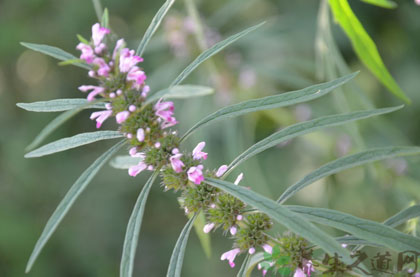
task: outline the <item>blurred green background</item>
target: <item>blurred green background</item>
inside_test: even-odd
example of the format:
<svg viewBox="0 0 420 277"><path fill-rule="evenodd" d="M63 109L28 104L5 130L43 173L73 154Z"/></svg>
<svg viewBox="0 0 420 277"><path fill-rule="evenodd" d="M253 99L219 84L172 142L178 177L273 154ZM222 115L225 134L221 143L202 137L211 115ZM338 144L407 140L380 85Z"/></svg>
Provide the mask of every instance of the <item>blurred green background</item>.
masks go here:
<svg viewBox="0 0 420 277"><path fill-rule="evenodd" d="M1 0L0 5L0 171L0 276L23 276L25 265L33 247L46 222L65 193L85 168L113 142L102 142L38 159L24 159L25 148L37 134L56 114L27 112L16 107L16 102L29 102L61 98L84 97L77 89L80 84L92 84L84 70L69 66L58 66L56 60L24 48L18 42L25 41L56 46L76 55L77 33L89 38L91 25L97 21L91 1L37 0ZM319 1L231 0L196 1L205 34L205 41L197 42L194 24L184 2L180 0L175 3L144 55L144 67L152 90L163 88L205 47L247 27L267 19L267 24L201 66L185 83L215 86L216 94L207 98L176 101L176 110L181 134L201 117L226 104L302 88L324 80L317 80L321 69L315 62L315 41ZM117 276L126 226L132 208L146 178L145 173L133 180L126 172L106 166L78 200L44 249L29 276ZM387 10L352 0L350 4L377 45L387 67L414 104L388 116L361 121L358 125L365 147L392 145L420 145L420 35L420 8L411 1L398 1L397 9ZM420 199L420 173L418 156L405 159L393 159L364 168L355 168L322 180L301 192L288 202L337 209L360 217L381 221ZM236 171L245 173L244 185L272 198L277 198L284 189L312 170L335 158L362 149L348 128L334 128L304 136L265 152L249 161ZM343 111L332 94L318 100L293 107L255 114L216 124L201 130L189 139L184 147L191 148L199 141L206 140L209 154L207 165L212 168L229 162L252 144L286 125L318 116ZM148 201L136 259L135 276L164 276L174 244L186 220L177 203L177 195L171 192L165 193L156 183ZM110 10L110 26L134 48L163 1L104 0L102 4ZM397 105L401 102L391 95L357 59L348 40L337 26L333 26L334 37L350 68L361 72L353 83L360 93L354 93L354 85L343 91L352 109L362 109L356 100L362 93L377 107ZM183 276L233 276L237 272L219 259L220 255L231 248L231 241L217 232L211 235L213 251L211 259L205 257L195 233L190 237L184 262ZM94 123L88 119L89 111L81 113L54 132L47 141L95 130ZM111 121L104 128L116 128Z"/></svg>

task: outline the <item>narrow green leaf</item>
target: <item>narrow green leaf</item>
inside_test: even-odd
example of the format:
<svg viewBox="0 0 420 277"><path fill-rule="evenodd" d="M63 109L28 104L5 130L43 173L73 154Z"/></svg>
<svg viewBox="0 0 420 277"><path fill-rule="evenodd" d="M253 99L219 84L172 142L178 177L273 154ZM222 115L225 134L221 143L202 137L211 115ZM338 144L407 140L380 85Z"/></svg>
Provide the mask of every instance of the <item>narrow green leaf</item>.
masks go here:
<svg viewBox="0 0 420 277"><path fill-rule="evenodd" d="M312 86L299 90L266 97L257 99L253 99L229 106L223 108L203 118L185 133L182 139L184 139L189 136L193 132L199 128L220 120L262 110L272 109L297 104L318 98L327 94L355 77L359 73L357 72L342 77L332 81Z"/></svg>
<svg viewBox="0 0 420 277"><path fill-rule="evenodd" d="M391 217L384 221L383 224L394 228L408 221L409 220L420 216L420 205L415 205L403 210ZM337 241L351 245L360 245L383 246L381 245L372 243L358 238L354 236L350 236L348 235L341 237L337 238Z"/></svg>
<svg viewBox="0 0 420 277"><path fill-rule="evenodd" d="M344 261L350 262L351 260L348 252L339 245L333 238L305 219L300 215L291 211L283 206L270 199L260 195L257 193L243 187L235 185L232 183L216 179L206 178L205 182L210 185L219 188L232 195L249 205L268 215L274 220L283 225L291 231L305 238L309 241L325 250L327 253L332 254L336 253L343 257Z"/></svg>
<svg viewBox="0 0 420 277"><path fill-rule="evenodd" d="M384 8L392 9L397 7L397 5L394 1L386 0L361 0L361 1L369 4L378 6Z"/></svg>
<svg viewBox="0 0 420 277"><path fill-rule="evenodd" d="M141 41L137 49L136 54L136 55L141 56L142 56L144 51L146 47L153 35L156 31L166 14L169 10L172 5L175 1L176 0L167 0L158 11L152 20Z"/></svg>
<svg viewBox="0 0 420 277"><path fill-rule="evenodd" d="M158 175L159 171L157 169L148 180L144 186L136 202L128 223L125 236L122 255L121 259L120 270L120 277L131 277L133 272L134 260L138 243L138 239L142 222L145 207L146 203L151 187L155 180Z"/></svg>
<svg viewBox="0 0 420 277"><path fill-rule="evenodd" d="M329 0L330 6L336 20L349 38L358 57L373 74L396 96L407 103L411 102L396 82L388 71L382 60L375 44L366 31L354 13L346 0Z"/></svg>
<svg viewBox="0 0 420 277"><path fill-rule="evenodd" d="M298 123L283 129L258 142L249 148L232 161L227 171L230 172L237 166L244 161L259 153L280 143L304 134L319 130L323 128L341 125L345 123L367 118L387 113L389 113L402 108L403 106L395 107L354 112L343 114L326 116L314 119L309 121Z"/></svg>
<svg viewBox="0 0 420 277"><path fill-rule="evenodd" d="M141 161L144 160L140 157L132 157L128 155L121 155L113 158L110 162L110 166L111 166L117 169L129 169L129 167L136 165Z"/></svg>
<svg viewBox="0 0 420 277"><path fill-rule="evenodd" d="M277 202L282 204L300 190L322 178L334 174L343 170L369 163L397 156L420 154L420 147L386 147L382 148L370 149L358 153L342 157L335 160L324 165L307 175L302 179L288 188L280 197Z"/></svg>
<svg viewBox="0 0 420 277"><path fill-rule="evenodd" d="M246 256L243 261L240 269L238 272L237 277L246 277L246 273L248 266L248 264L250 260L250 256L247 252Z"/></svg>
<svg viewBox="0 0 420 277"><path fill-rule="evenodd" d="M80 42L81 42L85 44L89 44L90 42L81 35L79 34L76 35Z"/></svg>
<svg viewBox="0 0 420 277"><path fill-rule="evenodd" d="M124 144L125 140L122 140L107 151L96 160L92 165L88 167L76 181L72 186L58 206L48 221L42 233L35 246L27 264L26 273L30 271L35 261L48 240L56 229L59 224L67 213L78 197L84 190L89 183L102 167Z"/></svg>
<svg viewBox="0 0 420 277"><path fill-rule="evenodd" d="M51 46L40 44L29 43L21 42L21 46L22 45L30 49L53 57L59 60L60 60L64 61L78 59L75 56L59 48ZM74 63L76 66L90 70L90 66L84 63Z"/></svg>
<svg viewBox="0 0 420 277"><path fill-rule="evenodd" d="M81 63L84 62L80 59L69 59L71 60L66 60L58 63L59 66L62 66L73 65L77 63Z"/></svg>
<svg viewBox="0 0 420 277"><path fill-rule="evenodd" d="M153 102L161 98L168 99L181 99L186 98L199 97L207 95L214 93L214 90L210 87L194 85L178 85L180 86L175 86L161 90L153 94L146 99L145 105Z"/></svg>
<svg viewBox="0 0 420 277"><path fill-rule="evenodd" d="M397 251L405 251L409 250L420 251L420 238L408 235L383 224L376 222L356 217L352 215L333 210L300 206L284 206L288 209L299 214L309 220L317 223L330 226L352 234L357 237L364 240L388 247Z"/></svg>
<svg viewBox="0 0 420 277"><path fill-rule="evenodd" d="M203 229L206 223L205 216L203 212L201 211L197 216L196 220L194 222L194 228L197 235L200 241L200 243L202 247L207 258L211 258L211 246L210 235L209 233L205 233L204 234Z"/></svg>
<svg viewBox="0 0 420 277"><path fill-rule="evenodd" d="M181 275L182 266L186 247L190 232L194 222L196 218L196 214L195 216L191 217L183 229L179 237L173 250L172 254L168 268L167 275L167 277L180 277Z"/></svg>
<svg viewBox="0 0 420 277"><path fill-rule="evenodd" d="M98 141L123 137L123 133L116 131L94 131L96 132L91 132L79 134L74 136L65 138L52 142L30 152L25 155L25 158L31 158L44 156L74 148L88 144Z"/></svg>
<svg viewBox="0 0 420 277"><path fill-rule="evenodd" d="M396 227L404 223L409 220L420 216L420 205L416 205L410 207L403 210L386 220L383 224L388 225L386 226Z"/></svg>
<svg viewBox="0 0 420 277"><path fill-rule="evenodd" d="M105 104L96 101L90 102L83 98L71 98L69 99L57 99L46 101L41 101L29 103L16 103L17 106L28 111L39 112L57 112L70 110L83 107L84 108L105 109Z"/></svg>
<svg viewBox="0 0 420 277"><path fill-rule="evenodd" d="M256 265L264 260L264 253L262 252L258 252L251 256L251 257L247 265L246 271L245 274L246 277L250 277L252 273L252 272Z"/></svg>
<svg viewBox="0 0 420 277"><path fill-rule="evenodd" d="M233 35L222 41L217 43L210 48L203 52L189 65L184 69L176 79L172 82L171 87L179 84L196 68L202 63L211 57L219 52L226 47L240 38L244 36L258 28L266 22L263 22L259 24L251 27L234 35Z"/></svg>
<svg viewBox="0 0 420 277"><path fill-rule="evenodd" d="M105 8L103 13L102 16L101 21L101 25L102 27L109 28L109 13L107 8Z"/></svg>

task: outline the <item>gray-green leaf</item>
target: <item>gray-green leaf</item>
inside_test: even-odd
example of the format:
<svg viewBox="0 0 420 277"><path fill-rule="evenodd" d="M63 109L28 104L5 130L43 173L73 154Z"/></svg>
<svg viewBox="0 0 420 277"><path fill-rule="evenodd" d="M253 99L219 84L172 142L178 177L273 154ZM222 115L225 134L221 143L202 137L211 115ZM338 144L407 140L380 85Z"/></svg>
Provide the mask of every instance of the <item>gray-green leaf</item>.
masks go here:
<svg viewBox="0 0 420 277"><path fill-rule="evenodd" d="M176 0L167 0L158 11L152 20L141 41L137 49L136 54L136 55L141 56L142 56L144 51L146 47L153 35L155 33L161 22L172 5L175 1Z"/></svg>
<svg viewBox="0 0 420 277"><path fill-rule="evenodd" d="M192 85L178 85L180 86L175 86L161 90L153 94L146 99L145 105L153 102L161 98L168 99L180 99L185 98L198 97L208 95L213 93L214 91L212 88L204 86Z"/></svg>
<svg viewBox="0 0 420 277"><path fill-rule="evenodd" d="M322 128L331 127L366 118L392 112L402 108L402 106L395 107L354 112L343 114L326 116L314 119L309 121L298 123L283 129L258 142L249 148L232 161L226 174L232 171L237 166L244 161L259 153L280 143L304 134L318 130Z"/></svg>
<svg viewBox="0 0 420 277"><path fill-rule="evenodd" d="M123 134L117 131L97 131L95 132L91 132L79 134L71 137L65 138L52 142L41 147L26 154L24 158L31 158L44 156L74 148L102 140L118 138L123 136Z"/></svg>
<svg viewBox="0 0 420 277"><path fill-rule="evenodd" d="M59 48L47 45L42 44L38 44L21 42L21 46L22 45L30 49L50 56L62 61L73 60L78 59L75 56ZM90 70L90 66L85 63L74 63L76 66Z"/></svg>
<svg viewBox="0 0 420 277"><path fill-rule="evenodd" d="M210 48L203 52L189 65L184 69L176 79L172 82L171 87L179 84L194 70L202 63L211 57L219 52L226 47L240 38L244 36L258 28L264 24L265 22L259 24L246 29L234 35L233 35L222 41L217 43Z"/></svg>
<svg viewBox="0 0 420 277"><path fill-rule="evenodd" d="M234 196L249 205L268 215L274 220L283 225L293 232L305 238L309 241L319 246L328 253L332 254L336 253L341 256L342 256L345 261L350 262L351 260L348 252L344 249L330 236L308 221L298 214L293 212L281 205L270 199L260 195L257 193L243 187L235 185L232 183L216 179L206 178L205 182L210 185L217 187Z"/></svg>
<svg viewBox="0 0 420 277"><path fill-rule="evenodd" d="M26 272L29 272L41 251L49 239L78 197L84 190L89 183L102 167L124 144L125 140L122 140L115 145L98 158L92 165L88 167L76 181L72 186L58 206L48 221L42 233L35 246L27 264L26 268Z"/></svg>
<svg viewBox="0 0 420 277"><path fill-rule="evenodd" d="M120 277L131 277L133 272L134 260L138 243L138 239L146 203L151 187L157 176L159 172L157 169L148 180L144 186L136 202L127 226L126 233L124 241L120 267Z"/></svg>
<svg viewBox="0 0 420 277"><path fill-rule="evenodd" d="M82 107L88 109L86 108L101 109L105 109L104 103L96 102L90 102L85 99L81 98L71 98L69 99L57 99L46 101L41 101L29 103L16 103L17 106L28 111L39 112L57 112L70 110Z"/></svg>
<svg viewBox="0 0 420 277"><path fill-rule="evenodd" d="M371 149L337 159L324 165L307 175L302 179L288 188L280 197L277 202L282 204L300 190L322 178L350 168L368 163L385 159L397 156L420 154L420 147L385 147L381 148Z"/></svg>
<svg viewBox="0 0 420 277"><path fill-rule="evenodd" d="M257 99L253 99L229 106L223 108L203 118L185 133L182 138L183 140L193 132L199 128L220 120L262 110L272 109L296 104L312 100L323 96L354 78L358 74L357 72L342 77L332 81L311 86L303 89Z"/></svg>
<svg viewBox="0 0 420 277"><path fill-rule="evenodd" d="M181 275L182 266L186 247L191 229L196 218L196 214L195 216L191 217L183 229L179 237L173 250L172 254L168 268L167 275L167 277L180 277Z"/></svg>
<svg viewBox="0 0 420 277"><path fill-rule="evenodd" d="M409 250L420 251L420 238L408 235L383 224L376 222L356 217L352 215L333 210L300 206L284 206L288 209L299 214L309 220L317 223L327 225L344 231L352 234L361 239L391 248L397 251L405 251Z"/></svg>

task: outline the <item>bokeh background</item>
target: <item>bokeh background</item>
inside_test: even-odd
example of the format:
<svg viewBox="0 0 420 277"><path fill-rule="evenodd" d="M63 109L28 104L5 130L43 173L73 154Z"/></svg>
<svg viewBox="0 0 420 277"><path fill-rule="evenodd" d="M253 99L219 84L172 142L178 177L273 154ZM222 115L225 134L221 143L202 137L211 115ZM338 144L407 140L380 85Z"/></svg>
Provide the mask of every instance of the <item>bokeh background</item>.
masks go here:
<svg viewBox="0 0 420 277"><path fill-rule="evenodd" d="M102 142L38 159L24 159L25 148L45 125L58 115L50 113L31 113L17 108L15 103L84 96L76 89L80 84L92 84L85 71L71 66L58 66L56 60L24 48L19 42L24 41L57 46L76 55L77 33L89 38L91 25L97 21L92 2L84 0L1 0L0 6L0 276L23 276L25 265L33 247L46 222L65 193L85 168L113 142ZM264 27L242 39L201 66L185 83L211 85L216 89L216 94L200 99L190 99L176 102L176 112L180 122L179 128L182 133L201 117L227 104L297 89L322 81L322 66L316 63L315 46L319 1L231 0L196 1L205 37L197 40L197 27L183 0L178 0L171 10L144 55L144 65L152 91L163 88L204 48L251 25L267 20ZM391 115L365 120L357 124L361 136L357 140L349 128L334 128L304 136L265 152L243 164L238 172L245 172L244 185L272 198L277 198L284 189L312 170L333 159L369 146L402 145L420 145L420 8L411 1L397 1L399 8L388 10L351 0L350 4L373 39L391 73L414 103ZM132 179L126 172L106 166L83 193L44 249L29 276L117 276L126 226L130 212L148 174ZM362 168L355 168L322 180L298 194L288 202L337 209L360 217L381 221L420 199L420 161L417 156L404 159L393 159ZM284 126L318 116L344 111L332 93L318 100L293 107L258 113L215 124L199 131L184 145L189 148L205 139L209 155L207 165L213 167L229 162L252 144ZM135 276L164 276L173 246L186 220L177 203L177 195L171 192L164 193L157 183L152 189L145 213L136 260ZM357 100L363 95L373 106L382 107L400 104L357 59L348 40L337 26L332 26L333 35L344 58L352 71L361 70L352 86L345 87L343 93L352 110L364 108ZM110 10L110 26L120 36L125 37L131 47L135 47L162 1L105 0L101 3ZM207 259L195 234L191 235L184 262L183 276L234 276L237 272L219 259L221 253L231 248L231 241L217 232L212 235L212 257ZM94 123L88 119L89 111L84 111L52 133L48 141L94 130ZM111 121L104 128L116 128Z"/></svg>

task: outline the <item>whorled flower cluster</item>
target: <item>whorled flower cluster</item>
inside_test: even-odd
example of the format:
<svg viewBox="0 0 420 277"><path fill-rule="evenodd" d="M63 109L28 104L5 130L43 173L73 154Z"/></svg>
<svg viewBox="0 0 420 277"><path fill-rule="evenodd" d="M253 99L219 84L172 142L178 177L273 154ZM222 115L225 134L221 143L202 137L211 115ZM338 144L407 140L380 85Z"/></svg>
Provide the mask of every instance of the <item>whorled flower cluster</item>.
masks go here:
<svg viewBox="0 0 420 277"><path fill-rule="evenodd" d="M134 177L144 170L159 170L165 190L173 189L181 192L180 202L186 214L203 211L209 223L205 225L203 232L207 233L220 227L231 234L235 240L233 249L221 255L221 260L227 260L231 268L235 266L234 259L241 252L255 253L259 246L268 253L272 252L271 242L265 232L272 227L271 219L267 215L257 212L245 212L245 203L203 182L206 177L221 178L228 168L225 164L215 170L204 169L203 161L207 159L208 154L204 152L205 142L201 142L190 152L182 152L179 147L180 141L176 131L167 129L179 123L174 116L174 104L169 101L158 100L154 105L146 105L145 101L150 90L149 86L145 84L147 74L137 65L144 60L135 54L135 51L125 47L125 43L123 39L113 42L110 36L110 30L97 23L92 28L92 37L90 41L84 40L79 43L76 48L82 52L80 58L92 67L87 75L98 80L99 86L89 85L80 86L79 90L88 93L87 100L92 101L99 95L106 101L104 110L91 113L90 119L96 120L96 127L100 128L105 120L114 116L119 127L119 131L123 133L131 146L129 150L129 156L140 158L138 164L130 167L128 171L129 175ZM239 184L243 177L242 173L236 178L235 185Z"/></svg>

